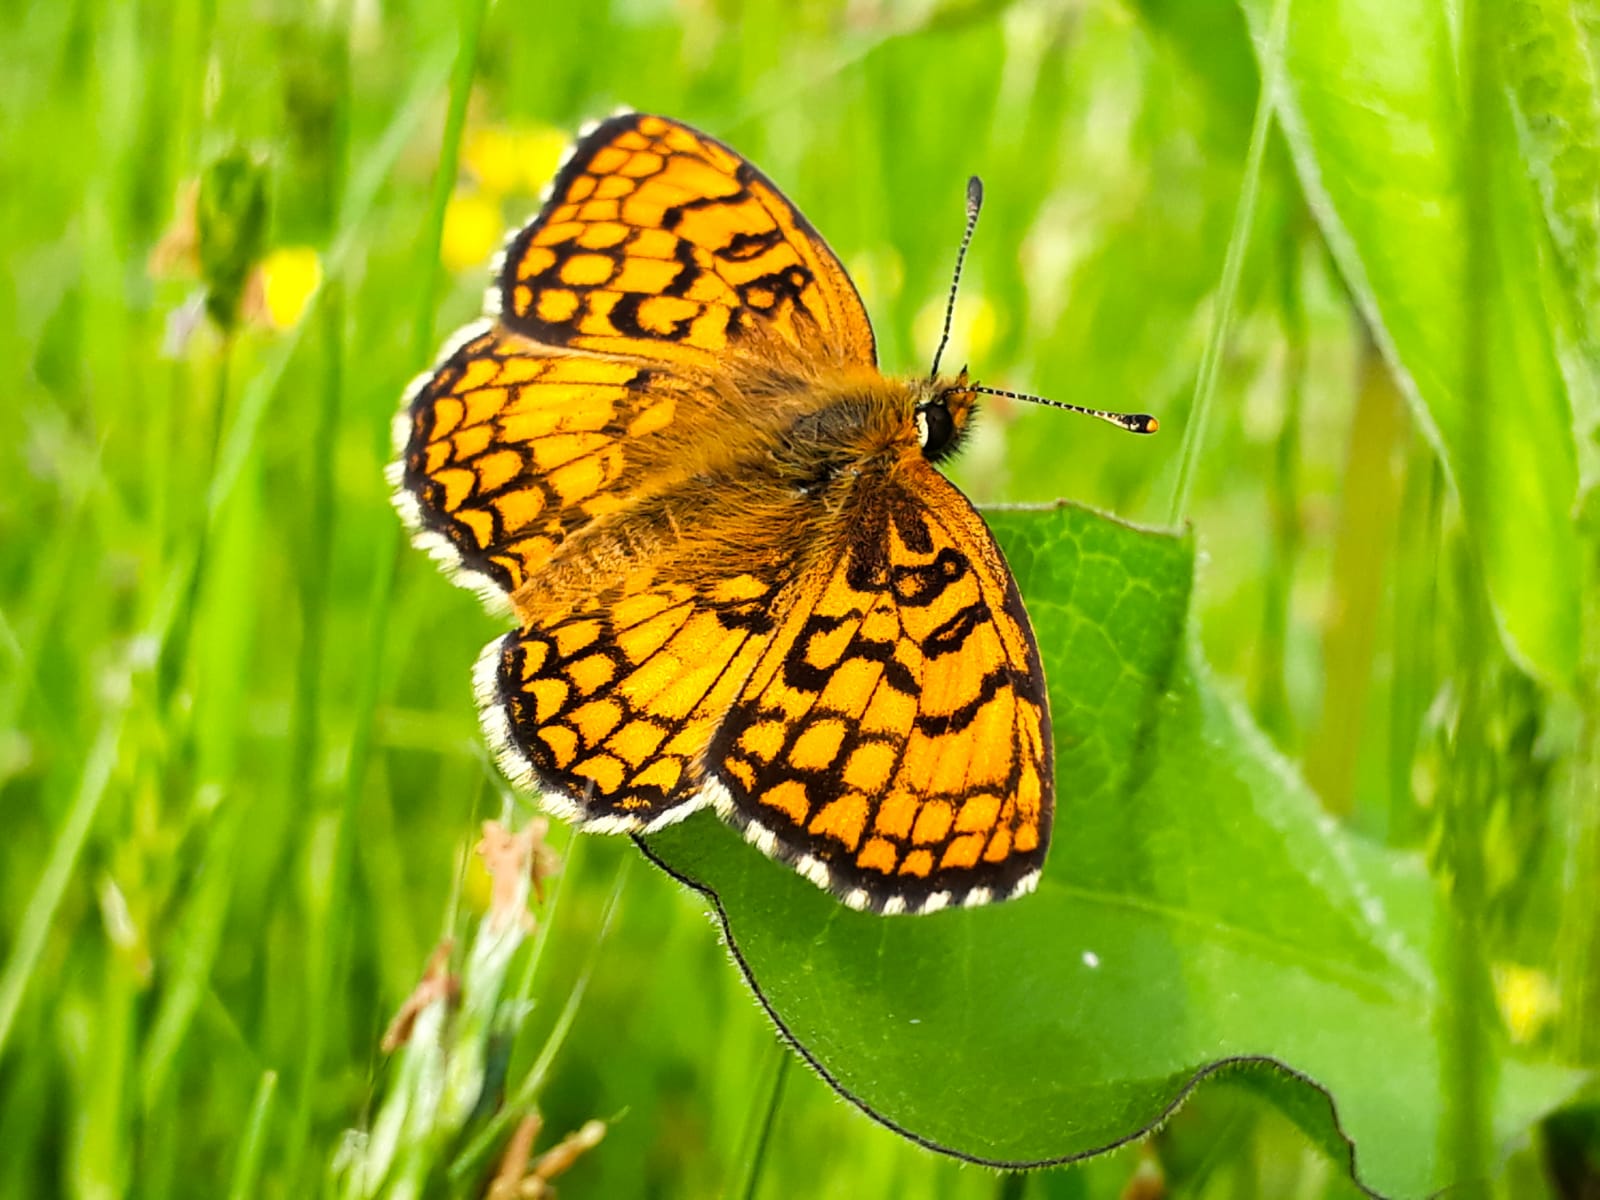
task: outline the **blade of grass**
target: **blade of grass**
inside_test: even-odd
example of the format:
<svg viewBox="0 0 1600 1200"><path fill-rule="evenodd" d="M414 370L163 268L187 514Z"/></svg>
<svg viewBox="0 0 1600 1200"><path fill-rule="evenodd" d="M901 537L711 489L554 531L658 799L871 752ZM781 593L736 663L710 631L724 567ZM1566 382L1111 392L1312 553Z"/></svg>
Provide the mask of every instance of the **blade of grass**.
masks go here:
<svg viewBox="0 0 1600 1200"><path fill-rule="evenodd" d="M750 1130L741 1153L737 1183L729 1194L745 1200L754 1200L767 1159L767 1152L794 1051L781 1037L774 1037L772 1045L774 1052L762 1086L757 1091L751 1114Z"/></svg>
<svg viewBox="0 0 1600 1200"><path fill-rule="evenodd" d="M1197 374L1194 396L1180 448L1178 470L1169 507L1168 523L1176 526L1186 519L1195 466L1203 447L1222 357L1226 348L1239 283L1252 229L1266 146L1273 119L1273 103L1290 8L1290 0L1275 0L1268 46L1263 54L1260 88L1249 141L1239 199L1225 255L1222 275L1214 302L1211 325Z"/></svg>
<svg viewBox="0 0 1600 1200"><path fill-rule="evenodd" d="M173 962L164 973L164 987L141 1063L141 1098L146 1114L151 1114L162 1097L195 1011L208 989L211 968L221 944L234 878L235 849L249 811L246 804L237 800L220 808L203 855L200 882L188 895Z"/></svg>
<svg viewBox="0 0 1600 1200"><path fill-rule="evenodd" d="M1388 842L1395 846L1414 845L1421 839L1425 817L1413 795L1413 773L1422 729L1437 686L1436 638L1440 620L1441 535L1446 485L1442 465L1425 441L1413 431L1407 458L1397 534L1390 701L1390 725L1387 744Z"/></svg>
<svg viewBox="0 0 1600 1200"><path fill-rule="evenodd" d="M562 851L564 858L549 897L544 905L531 947L524 961L523 968L512 995L518 1000L531 1002L538 972L557 916L561 910L562 899L566 892L585 840L565 825L568 832L567 842ZM492 766L486 763L486 769L493 770Z"/></svg>
<svg viewBox="0 0 1600 1200"><path fill-rule="evenodd" d="M343 383L343 301L341 281L332 280L320 311L324 367L311 442L307 545L300 580L301 635L291 713L289 788L291 798L308 797L316 752L320 691L326 625L327 589L334 523L334 469L335 445Z"/></svg>
<svg viewBox="0 0 1600 1200"><path fill-rule="evenodd" d="M87 756L75 798L53 840L51 855L23 910L12 948L0 977L0 1052L4 1051L25 991L32 979L51 926L70 881L76 876L84 844L103 800L116 762L126 714L126 698L108 710Z"/></svg>
<svg viewBox="0 0 1600 1200"><path fill-rule="evenodd" d="M1556 971L1563 1004L1559 1039L1571 1062L1590 1064L1600 1063L1600 1023L1593 1015L1600 1011L1600 856L1600 693L1600 547L1591 533L1588 570L1590 578L1586 601L1587 648L1578 746L1567 791L1563 824L1562 896L1556 947Z"/></svg>
<svg viewBox="0 0 1600 1200"><path fill-rule="evenodd" d="M1488 779L1487 749L1482 734L1486 718L1484 686L1489 628L1485 587L1475 548L1468 545L1460 558L1462 625L1456 670L1461 694L1449 775L1444 792L1445 850L1442 857L1451 872L1452 912L1445 923L1440 1031L1443 1148L1461 1197L1487 1196L1492 1151L1488 1105L1492 1090L1483 997L1488 994L1482 935L1485 896L1483 795ZM1463 372L1466 423L1460 480L1464 506L1469 503L1468 489L1481 486L1486 447L1488 300L1495 282L1490 154L1498 91L1493 64L1496 51L1492 2L1468 0L1463 9L1462 59L1467 124L1461 175L1468 217L1465 266Z"/></svg>
<svg viewBox="0 0 1600 1200"><path fill-rule="evenodd" d="M1285 346L1282 423L1274 447L1273 472L1268 484L1272 531L1265 572L1261 643L1255 670L1255 709L1264 727L1281 749L1293 746L1295 724L1287 690L1286 650L1290 623L1293 582L1299 556L1302 516L1299 489L1300 434L1308 355L1308 336L1300 267L1301 228L1298 213L1283 222L1279 243L1279 312Z"/></svg>
<svg viewBox="0 0 1600 1200"><path fill-rule="evenodd" d="M276 1096L278 1074L270 1070L262 1073L244 1128L228 1194L230 1200L245 1200L258 1194L258 1182L268 1129Z"/></svg>
<svg viewBox="0 0 1600 1200"><path fill-rule="evenodd" d="M1373 666L1394 544L1393 532L1401 490L1393 466L1396 447L1406 432L1403 400L1376 345L1366 336L1361 342L1356 403L1342 483L1330 581L1330 598L1322 636L1324 672L1322 711L1306 748L1304 774L1328 811L1345 818L1356 805L1357 768L1369 718Z"/></svg>
<svg viewBox="0 0 1600 1200"><path fill-rule="evenodd" d="M448 1169L451 1186L462 1187L484 1168L511 1128L536 1102L557 1056L565 1043L615 921L633 865L638 856L630 853L622 855L611 891L602 914L599 929L591 943L580 973L538 1055L514 1093L458 1156Z"/></svg>
<svg viewBox="0 0 1600 1200"><path fill-rule="evenodd" d="M181 674L186 664L195 616L206 569L206 563L215 523L203 515L192 535L192 545L187 557L191 567L157 661L157 705L170 712ZM230 333L224 337L215 361L210 418L211 424L206 471L215 474L223 427L227 418L231 364L235 340Z"/></svg>
<svg viewBox="0 0 1600 1200"><path fill-rule="evenodd" d="M334 839L325 905L310 917L307 1025L301 1062L300 1086L291 1119L288 1147L289 1179L298 1180L307 1151L326 1033L326 998L332 993L336 963L334 915L346 911L350 884L349 841L370 754L376 703L385 679L384 663L398 558L402 546L397 521L383 525L389 532L378 539L365 627L367 634L359 659L358 688L353 707L352 736ZM449 104L428 222L418 245L419 302L413 330L417 362L431 354L440 244L446 206L457 175L460 148L487 0L467 0L460 12L460 31L451 78Z"/></svg>

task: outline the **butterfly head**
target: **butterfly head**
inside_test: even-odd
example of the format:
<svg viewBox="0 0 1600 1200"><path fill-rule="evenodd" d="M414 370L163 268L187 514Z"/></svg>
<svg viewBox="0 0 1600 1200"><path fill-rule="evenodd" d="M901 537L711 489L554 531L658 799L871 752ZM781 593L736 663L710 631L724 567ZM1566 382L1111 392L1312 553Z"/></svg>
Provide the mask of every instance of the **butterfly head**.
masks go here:
<svg viewBox="0 0 1600 1200"><path fill-rule="evenodd" d="M919 444L923 454L929 461L937 462L954 454L960 448L976 406L976 390L969 382L968 371L964 368L954 379L929 379L916 402L914 414Z"/></svg>

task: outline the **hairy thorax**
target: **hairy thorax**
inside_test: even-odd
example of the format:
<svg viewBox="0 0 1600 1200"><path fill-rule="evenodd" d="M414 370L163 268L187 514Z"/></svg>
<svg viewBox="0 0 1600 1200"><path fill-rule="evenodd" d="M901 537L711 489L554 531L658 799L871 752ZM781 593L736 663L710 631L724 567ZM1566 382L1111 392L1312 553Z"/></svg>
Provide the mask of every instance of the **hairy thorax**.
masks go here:
<svg viewBox="0 0 1600 1200"><path fill-rule="evenodd" d="M845 368L772 370L756 373L732 372L714 381L724 403L688 412L633 448L638 471L650 484L567 542L544 571L530 580L513 601L521 612L575 606L621 584L635 571L650 570L666 578L713 578L736 562L749 569L752 547L768 547L773 575L784 579L805 571L812 560L837 554L835 540L850 532L835 519L843 511L868 515L899 472L929 469L924 409L940 395L965 397L956 381L886 378L875 371ZM966 420L969 404L941 416L953 439Z"/></svg>

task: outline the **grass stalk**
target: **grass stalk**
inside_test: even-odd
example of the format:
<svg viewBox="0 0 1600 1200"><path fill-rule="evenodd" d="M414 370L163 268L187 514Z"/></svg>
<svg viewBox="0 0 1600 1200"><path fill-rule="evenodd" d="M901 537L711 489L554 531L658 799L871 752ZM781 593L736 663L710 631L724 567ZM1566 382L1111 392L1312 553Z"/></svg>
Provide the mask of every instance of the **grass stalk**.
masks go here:
<svg viewBox="0 0 1600 1200"><path fill-rule="evenodd" d="M1330 578L1331 597L1323 633L1324 686L1320 718L1306 749L1305 775L1329 812L1346 817L1354 810L1357 772L1368 716L1373 670L1394 542L1392 531L1399 514L1400 482L1394 469L1395 451L1405 431L1403 400L1376 344L1368 337L1362 337L1356 403L1340 494L1341 503Z"/></svg>
<svg viewBox="0 0 1600 1200"><path fill-rule="evenodd" d="M539 1097L557 1056L565 1044L614 923L637 855L630 853L622 856L597 932L591 942L581 970L536 1058L509 1098L452 1162L449 1169L449 1179L454 1187L463 1187L483 1169L508 1135L513 1125L531 1110Z"/></svg>
<svg viewBox="0 0 1600 1200"><path fill-rule="evenodd" d="M386 676L384 665L401 543L397 521L389 521L376 543L365 626L366 636L358 656L351 742L336 825L325 905L311 917L312 938L307 985L308 1018L301 1062L300 1086L291 1119L289 1179L299 1179L309 1140L315 1094L320 1084L320 1066L327 1035L327 998L333 994L337 969L336 915L348 909L351 882L350 839L370 757L375 710ZM413 344L418 362L431 352L440 245L446 206L457 175L460 148L487 0L466 0L460 11L460 32L451 80L449 107L429 215L417 251L418 306L413 327Z"/></svg>
<svg viewBox="0 0 1600 1200"><path fill-rule="evenodd" d="M158 658L156 685L156 702L162 711L169 712L187 661L194 622L205 577L208 553L214 526L209 514L201 519L196 530L185 583ZM231 364L235 343L232 334L224 334L215 365L206 466L206 475L214 484L223 429L227 418Z"/></svg>
<svg viewBox="0 0 1600 1200"><path fill-rule="evenodd" d="M86 757L78 788L65 819L53 838L50 856L23 910L10 951L0 975L0 1052L4 1052L25 992L34 975L50 929L68 887L77 874L84 845L105 796L118 755L126 711L125 703L114 705L104 716L95 740Z"/></svg>
<svg viewBox="0 0 1600 1200"><path fill-rule="evenodd" d="M1441 573L1441 532L1446 488L1442 463L1417 433L1413 432L1407 458L1397 530L1389 726L1386 749L1388 816L1385 822L1387 840L1394 846L1414 845L1422 837L1425 815L1413 797L1413 772L1424 722L1437 686L1436 639L1439 622L1439 584Z"/></svg>
<svg viewBox="0 0 1600 1200"><path fill-rule="evenodd" d="M1451 909L1445 922L1440 1032L1443 1155L1461 1197L1488 1196L1492 1144L1489 1109L1492 1087L1485 998L1488 994L1488 976L1482 940L1485 902L1484 806L1489 777L1488 749L1481 734L1487 719L1485 674L1492 630L1484 581L1474 545L1463 545L1458 576L1462 615L1455 672L1460 696L1449 771L1443 792L1444 862L1451 876ZM1462 170L1468 226L1465 248L1463 373L1466 427L1459 480L1463 489L1480 488L1485 477L1489 322L1487 301L1495 282L1491 151L1498 91L1494 76L1493 0L1467 0L1463 14L1462 60L1466 101ZM1463 495L1463 509L1479 497Z"/></svg>
<svg viewBox="0 0 1600 1200"><path fill-rule="evenodd" d="M1169 506L1168 524L1178 525L1187 518L1195 468L1203 449L1222 358L1227 346L1242 270L1249 244L1267 142L1272 125L1275 96L1290 8L1290 0L1274 0L1269 40L1259 53L1260 84L1238 201L1225 254L1222 274L1214 301L1211 324L1197 374L1194 394L1179 453L1178 470Z"/></svg>
<svg viewBox="0 0 1600 1200"><path fill-rule="evenodd" d="M326 625L329 573L335 517L335 464L344 375L345 297L342 277L329 278L317 313L322 351L322 369L312 433L304 568L300 576L301 634L291 718L289 783L291 798L308 797L317 744L320 691ZM345 195L350 117L349 3L336 4L323 34L322 58L334 83L329 115L333 131L325 157L321 161L324 234L332 238Z"/></svg>
<svg viewBox="0 0 1600 1200"><path fill-rule="evenodd" d="M1581 671L1580 714L1578 743L1562 816L1564 826L1561 901L1556 948L1556 974L1563 1001L1559 1039L1569 1061L1590 1065L1600 1063L1600 1022L1593 1016L1600 1011L1600 883L1600 760L1600 529L1591 529L1588 547L1588 585L1585 591L1585 660Z"/></svg>
<svg viewBox="0 0 1600 1200"><path fill-rule="evenodd" d="M1302 516L1299 489L1300 436L1308 357L1308 331L1301 290L1300 248L1301 228L1297 217L1283 222L1280 240L1279 309L1285 345L1282 422L1275 444L1268 498L1273 523L1266 567L1260 648L1255 667L1255 710L1264 728L1283 749L1294 744L1294 721L1287 690L1287 652L1294 578L1300 549Z"/></svg>
<svg viewBox="0 0 1600 1200"><path fill-rule="evenodd" d="M756 1093L752 1107L750 1130L741 1153L737 1182L729 1194L744 1200L753 1200L759 1188L778 1111L782 1102L784 1087L794 1054L790 1046L780 1037L775 1037L772 1043L774 1054L763 1084Z"/></svg>
<svg viewBox="0 0 1600 1200"><path fill-rule="evenodd" d="M265 1146L277 1092L277 1074L271 1070L262 1074L244 1126L228 1194L229 1200L245 1200L258 1194L258 1183Z"/></svg>

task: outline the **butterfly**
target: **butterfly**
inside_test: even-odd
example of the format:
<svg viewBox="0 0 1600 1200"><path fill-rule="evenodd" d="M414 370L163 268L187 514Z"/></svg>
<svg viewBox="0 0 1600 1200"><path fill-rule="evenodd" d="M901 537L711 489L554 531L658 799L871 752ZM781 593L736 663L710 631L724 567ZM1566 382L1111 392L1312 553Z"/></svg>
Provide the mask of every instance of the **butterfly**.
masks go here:
<svg viewBox="0 0 1600 1200"><path fill-rule="evenodd" d="M395 500L415 539L461 581L514 615L516 628L487 646L473 673L484 730L504 774L555 812L593 831L648 833L710 805L753 845L860 910L919 913L1016 897L1034 888L1049 844L1054 804L1051 718L1036 640L1005 558L977 511L936 467L960 445L980 390L966 375L890 378L878 371L873 330L853 282L821 236L760 170L717 140L666 117L625 112L586 130L568 153L538 214L512 237L496 269L486 320L461 332L407 394L396 422ZM971 181L967 238L982 195Z"/></svg>

